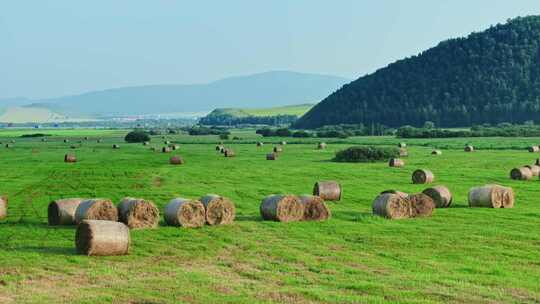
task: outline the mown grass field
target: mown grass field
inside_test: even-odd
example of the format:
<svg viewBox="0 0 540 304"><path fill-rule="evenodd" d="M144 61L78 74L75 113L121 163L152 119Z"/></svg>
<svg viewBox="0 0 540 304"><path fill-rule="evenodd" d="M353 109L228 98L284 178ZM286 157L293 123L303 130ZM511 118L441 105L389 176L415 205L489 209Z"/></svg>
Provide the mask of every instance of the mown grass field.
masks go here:
<svg viewBox="0 0 540 304"><path fill-rule="evenodd" d="M17 140L12 149L0 147L1 193L9 196L9 218L0 222L0 303L540 303L540 181L521 182L509 180L509 169L533 162L540 155L526 152L527 145L540 142L540 138L408 140L410 156L402 169L389 168L386 163L355 164L329 162L335 152L354 144L396 145L400 139L367 137L329 141L328 150L315 150L316 139L290 139L278 161L265 161L265 155L274 145L257 148L253 142L260 140L252 130L234 132L242 141L226 144L237 152L237 158L225 158L214 150L217 137L173 135L166 138L182 144L179 153L186 159L185 166L168 165L169 154L156 153L139 144L126 144L121 141L127 131L93 130L58 131L44 143L37 139L16 139L21 133L52 133L46 130L0 132L0 141ZM125 195L153 199L161 209L173 197L197 198L208 193L217 193L231 198L237 205L237 220L233 225L195 229L166 227L162 220L160 229L131 231L131 255L116 257L88 257L74 254L75 227L48 227L46 218L48 202L53 199L72 197L105 197L117 202ZM417 193L426 187L410 183L411 172L418 168L429 168L436 174L436 183L448 186L455 196L452 208L436 210L434 217L394 221L372 216L371 203L380 191L390 189ZM345 193L341 202L329 203L333 216L328 222L279 223L262 221L258 212L261 198L274 193L310 194L315 181L326 179L338 180ZM516 193L516 207L512 209L469 209L466 195L471 186L495 183L513 187ZM76 153L79 163L65 164L62 156L67 152ZM473 153L463 153L462 148L468 141L479 149ZM68 148L84 136L91 137L77 149ZM443 156L430 156L432 147L443 148ZM162 137L153 137L152 146L161 147ZM112 143L121 143L121 149L112 150ZM279 142L282 138L270 138L263 141Z"/></svg>

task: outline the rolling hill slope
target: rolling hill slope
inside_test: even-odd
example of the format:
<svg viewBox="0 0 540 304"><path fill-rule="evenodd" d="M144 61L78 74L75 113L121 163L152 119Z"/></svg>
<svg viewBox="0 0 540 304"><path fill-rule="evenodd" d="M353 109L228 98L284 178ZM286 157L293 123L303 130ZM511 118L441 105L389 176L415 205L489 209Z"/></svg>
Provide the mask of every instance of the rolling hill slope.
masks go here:
<svg viewBox="0 0 540 304"><path fill-rule="evenodd" d="M416 56L399 61L379 70L372 74L355 80L329 96L296 122L295 127L302 128L309 128L346 123L381 124L393 127L405 125L421 126L426 121L433 121L438 127L457 127L475 124L508 122L519 123L529 120L540 122L540 16L511 19L507 24L495 26L481 33L474 33L465 38L448 40Z"/></svg>

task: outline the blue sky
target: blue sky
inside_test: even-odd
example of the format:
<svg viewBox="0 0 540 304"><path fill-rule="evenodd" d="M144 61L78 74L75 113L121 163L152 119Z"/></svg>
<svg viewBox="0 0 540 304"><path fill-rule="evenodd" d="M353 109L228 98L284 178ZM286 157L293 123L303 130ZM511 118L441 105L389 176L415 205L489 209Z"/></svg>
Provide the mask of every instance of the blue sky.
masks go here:
<svg viewBox="0 0 540 304"><path fill-rule="evenodd" d="M213 1L137 0L100 0L84 1L62 0L6 0L0 2L0 98L23 96L28 97L48 97L78 93L90 90L150 84L206 82L229 76L262 72L272 70L290 70L344 76L352 79L374 71L398 59L415 54L446 39L466 35L517 16L540 14L540 0L462 0L444 1L422 0L338 0L334 1L312 0L278 0L264 1L242 0Z"/></svg>

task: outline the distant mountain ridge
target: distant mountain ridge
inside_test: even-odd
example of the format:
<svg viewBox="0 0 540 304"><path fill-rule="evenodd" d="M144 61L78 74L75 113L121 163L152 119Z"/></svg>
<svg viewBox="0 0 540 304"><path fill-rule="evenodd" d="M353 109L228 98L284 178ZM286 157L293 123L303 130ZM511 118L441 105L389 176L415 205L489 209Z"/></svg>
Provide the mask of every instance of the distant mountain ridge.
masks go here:
<svg viewBox="0 0 540 304"><path fill-rule="evenodd" d="M296 104L313 103L334 91L350 80L344 78L333 76L285 71L274 71L258 74L226 78L206 84L184 85L155 85L120 88L89 92L83 94L38 100L34 100L29 107L46 108L58 113L70 116L90 116L137 115L178 112L209 112L216 108L263 108Z"/></svg>
<svg viewBox="0 0 540 304"><path fill-rule="evenodd" d="M440 127L460 127L486 123L494 124L503 122L522 123L530 119L540 124L540 15L509 20L506 24L494 26L483 32L471 34L467 37L445 41L435 47L410 58L398 61L369 75L360 78L346 85L323 100L297 121L294 126L298 128L317 128L325 125L348 124L363 124L367 126L375 124L397 127L404 125L422 126L426 121L431 121Z"/></svg>

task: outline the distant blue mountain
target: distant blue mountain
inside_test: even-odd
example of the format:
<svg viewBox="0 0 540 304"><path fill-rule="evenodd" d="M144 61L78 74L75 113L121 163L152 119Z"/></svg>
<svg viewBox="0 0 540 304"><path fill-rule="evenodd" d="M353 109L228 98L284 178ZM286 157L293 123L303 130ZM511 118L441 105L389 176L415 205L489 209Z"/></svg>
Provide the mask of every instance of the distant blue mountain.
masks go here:
<svg viewBox="0 0 540 304"><path fill-rule="evenodd" d="M188 85L158 85L129 87L90 92L78 95L39 100L35 100L31 106L48 108L58 113L90 116L152 114L182 112L199 112L210 111L216 108L261 108L317 102L341 87L350 80L341 77L285 71L275 71L251 75L227 78L206 84Z"/></svg>

